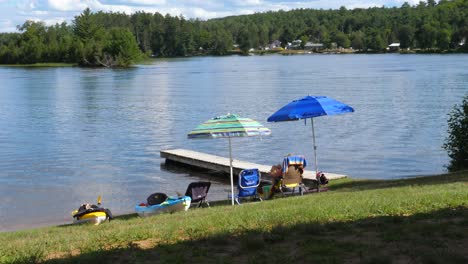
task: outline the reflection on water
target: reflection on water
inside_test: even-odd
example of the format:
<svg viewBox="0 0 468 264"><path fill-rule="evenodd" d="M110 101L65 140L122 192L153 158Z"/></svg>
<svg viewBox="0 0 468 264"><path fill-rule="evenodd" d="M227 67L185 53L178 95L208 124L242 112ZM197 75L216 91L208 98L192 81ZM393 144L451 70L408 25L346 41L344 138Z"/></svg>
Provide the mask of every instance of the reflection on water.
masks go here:
<svg viewBox="0 0 468 264"><path fill-rule="evenodd" d="M94 202L100 193L103 197L103 203L116 214L132 212L134 205L153 192L164 192L170 195L184 191L191 181L208 180L213 182L209 199L225 199L229 181L198 171L166 167L159 155L160 149L185 148L228 157L228 140L188 140L185 135L200 123L216 115L235 113L258 120L272 130L272 136L261 138L233 138L233 158L264 164L278 163L286 153L300 153L312 160L312 132L309 122L306 127L303 122L266 123L267 117L289 101L308 95L326 95L353 106L355 113L315 119L319 166L321 170L346 174L359 178L395 178L443 172L448 160L445 151L441 147L446 136L447 114L468 90L467 55L339 55L219 57L208 57L156 60L151 64L122 70L65 68L0 68L0 224L0 231L72 221L70 212L84 202Z"/></svg>

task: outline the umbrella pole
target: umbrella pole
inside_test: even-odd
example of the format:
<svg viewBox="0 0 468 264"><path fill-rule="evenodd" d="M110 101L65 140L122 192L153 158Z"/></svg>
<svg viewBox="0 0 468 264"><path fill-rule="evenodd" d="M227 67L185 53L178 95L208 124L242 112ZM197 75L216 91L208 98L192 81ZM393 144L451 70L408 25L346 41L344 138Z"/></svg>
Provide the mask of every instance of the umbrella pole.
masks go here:
<svg viewBox="0 0 468 264"><path fill-rule="evenodd" d="M233 174L232 156L231 145L231 138L230 136L228 137L229 141L229 156L230 168L230 172L231 190L231 195L232 205L234 205L234 191Z"/></svg>
<svg viewBox="0 0 468 264"><path fill-rule="evenodd" d="M317 179L318 169L318 165L316 149L317 149L315 135L314 125L314 121L312 117L311 119L311 122L313 138L314 157L315 161L315 172L316 172L315 176L317 180L317 188L318 192L319 190L319 186L320 184L319 179Z"/></svg>

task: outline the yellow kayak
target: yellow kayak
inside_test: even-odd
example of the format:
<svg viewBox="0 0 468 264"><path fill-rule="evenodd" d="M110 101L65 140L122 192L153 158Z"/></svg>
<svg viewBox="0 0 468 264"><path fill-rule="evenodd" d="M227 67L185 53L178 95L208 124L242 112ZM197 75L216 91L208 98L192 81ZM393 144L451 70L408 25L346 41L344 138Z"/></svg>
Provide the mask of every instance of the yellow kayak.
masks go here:
<svg viewBox="0 0 468 264"><path fill-rule="evenodd" d="M101 206L101 196L98 196L98 205L90 204L82 204L78 209L73 211L72 215L74 219L74 224L87 223L91 223L95 225L98 225L103 222L113 219L112 214L109 209L103 208Z"/></svg>
<svg viewBox="0 0 468 264"><path fill-rule="evenodd" d="M108 218L106 212L98 211L94 211L96 212L92 212L84 214L75 218L73 222L74 224L89 223L96 225L98 225L103 222L105 222ZM76 215L78 212L78 210L74 210L71 215Z"/></svg>

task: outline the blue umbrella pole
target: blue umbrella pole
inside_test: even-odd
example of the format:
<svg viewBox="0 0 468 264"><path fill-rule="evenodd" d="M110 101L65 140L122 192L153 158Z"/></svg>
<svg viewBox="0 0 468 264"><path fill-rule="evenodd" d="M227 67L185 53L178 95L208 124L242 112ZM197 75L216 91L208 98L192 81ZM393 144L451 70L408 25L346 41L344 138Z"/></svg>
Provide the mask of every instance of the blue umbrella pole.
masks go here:
<svg viewBox="0 0 468 264"><path fill-rule="evenodd" d="M314 121L312 117L311 119L311 122L313 138L314 157L315 161L315 165L316 177L318 173L318 165L316 149L317 149L315 135L314 125Z"/></svg>
<svg viewBox="0 0 468 264"><path fill-rule="evenodd" d="M231 190L231 195L232 205L234 205L234 191L233 174L232 156L231 145L231 137L228 137L229 141L229 156L230 168L230 172Z"/></svg>

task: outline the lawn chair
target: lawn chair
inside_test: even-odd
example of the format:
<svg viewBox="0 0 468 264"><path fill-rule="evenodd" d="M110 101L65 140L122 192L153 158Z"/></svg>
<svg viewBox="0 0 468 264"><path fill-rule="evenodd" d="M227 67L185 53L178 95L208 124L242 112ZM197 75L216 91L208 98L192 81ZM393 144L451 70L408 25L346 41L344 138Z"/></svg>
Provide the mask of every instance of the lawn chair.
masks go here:
<svg viewBox="0 0 468 264"><path fill-rule="evenodd" d="M197 205L197 207L201 207L204 203L205 204L209 207L209 203L206 198L211 185L211 182L193 182L188 185L185 195L186 196L190 196L192 200L191 201L191 207L195 205Z"/></svg>
<svg viewBox="0 0 468 264"><path fill-rule="evenodd" d="M307 162L303 156L288 156L284 158L283 165L283 177L281 181L280 187L280 191L284 196L287 189L292 189L291 194L293 194L297 188L301 196L308 189L303 182L302 173L303 173L303 169L307 166Z"/></svg>
<svg viewBox="0 0 468 264"><path fill-rule="evenodd" d="M235 198L235 200L240 206L242 198L251 197L256 198L262 201L262 199L257 192L257 188L260 184L261 179L261 175L258 169L244 169L239 173L238 184L238 193Z"/></svg>
<svg viewBox="0 0 468 264"><path fill-rule="evenodd" d="M292 165L288 167L286 172L281 182L280 187L280 191L284 196L286 192L293 194L295 193L296 187L298 190L300 195L304 195L303 194L307 189L307 187L303 184L302 179L302 175L299 168L296 168L296 167ZM288 190L292 190L291 189L293 190L288 192Z"/></svg>

